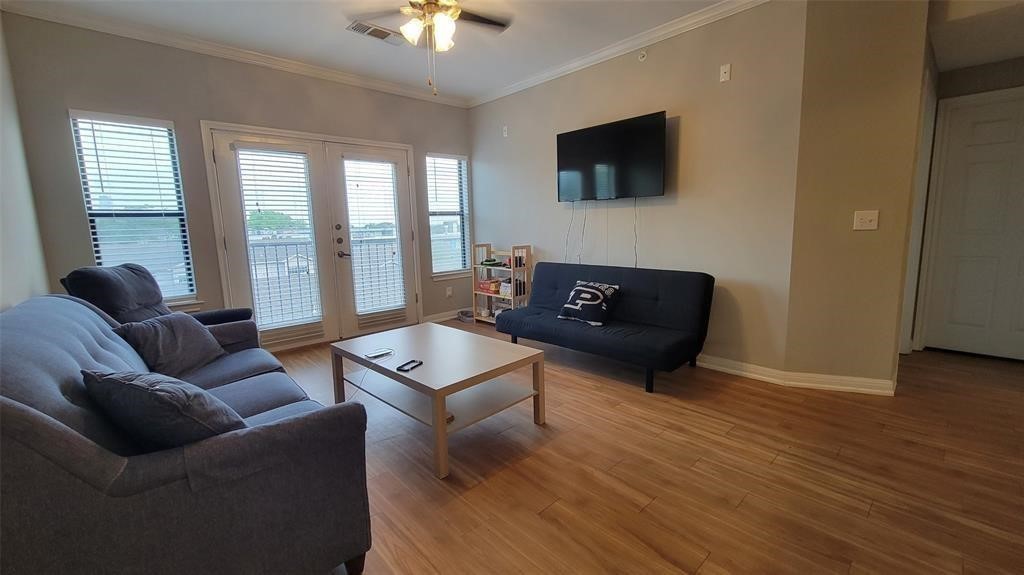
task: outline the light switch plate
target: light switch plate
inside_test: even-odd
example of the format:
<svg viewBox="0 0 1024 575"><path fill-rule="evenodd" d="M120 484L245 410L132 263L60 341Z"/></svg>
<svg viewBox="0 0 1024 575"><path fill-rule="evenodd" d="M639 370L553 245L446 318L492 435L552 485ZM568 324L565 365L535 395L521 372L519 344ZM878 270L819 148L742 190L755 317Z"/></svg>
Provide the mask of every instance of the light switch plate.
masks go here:
<svg viewBox="0 0 1024 575"><path fill-rule="evenodd" d="M724 64L720 66L720 82L727 82L731 80L731 64Z"/></svg>
<svg viewBox="0 0 1024 575"><path fill-rule="evenodd" d="M868 230L878 230L879 210L863 210L854 212L853 226L853 230L865 231Z"/></svg>

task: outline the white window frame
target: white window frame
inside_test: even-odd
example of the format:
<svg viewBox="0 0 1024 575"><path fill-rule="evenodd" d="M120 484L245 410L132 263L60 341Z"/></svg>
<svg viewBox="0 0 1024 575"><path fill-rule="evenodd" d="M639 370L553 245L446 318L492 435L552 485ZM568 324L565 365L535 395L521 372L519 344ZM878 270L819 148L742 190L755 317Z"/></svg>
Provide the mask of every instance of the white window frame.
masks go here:
<svg viewBox="0 0 1024 575"><path fill-rule="evenodd" d="M173 121L144 117L74 109L68 109L69 126L72 131L72 143L77 166L79 159L79 144L74 132L74 120L89 120L118 123L169 129L174 133L174 157L179 179L182 178L181 158L177 143L178 135ZM198 285L195 262L189 230L187 203L182 182L181 189L181 217L183 224L183 236L188 257L185 263L190 267L191 293L163 298L167 305L180 311L205 302L198 300ZM91 214L80 169L77 174L83 207L91 230L96 216ZM97 248L90 232L90 240L95 264L100 265L95 259Z"/></svg>
<svg viewBox="0 0 1024 575"><path fill-rule="evenodd" d="M424 157L424 176L427 195L426 201L427 205L427 240L430 247L431 261L431 276L434 281L442 281L460 278L470 277L472 273L473 258L472 251L473 242L472 233L472 202L470 164L468 156L464 155L427 152ZM446 211L440 211L436 212L430 209L429 184L429 177L427 173L427 158L453 159L465 162L466 168L466 186L464 214ZM457 215L463 218L463 241L465 245L466 267L460 269L434 273L433 263L432 238L430 234L430 217L434 215Z"/></svg>

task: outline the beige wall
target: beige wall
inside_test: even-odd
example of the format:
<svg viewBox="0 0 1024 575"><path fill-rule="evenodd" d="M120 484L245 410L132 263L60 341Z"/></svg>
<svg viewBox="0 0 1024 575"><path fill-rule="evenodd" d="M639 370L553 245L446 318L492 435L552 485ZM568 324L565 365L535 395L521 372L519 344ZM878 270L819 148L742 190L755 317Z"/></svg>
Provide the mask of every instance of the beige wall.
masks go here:
<svg viewBox="0 0 1024 575"><path fill-rule="evenodd" d="M31 296L46 292L48 285L42 249L25 158L20 127L4 37L0 29L0 310L9 307Z"/></svg>
<svg viewBox="0 0 1024 575"><path fill-rule="evenodd" d="M223 305L199 121L211 120L410 144L415 148L419 230L427 231L424 155L428 152L468 155L470 149L467 110L392 95L6 13L4 19L25 139L25 148L34 185L51 286L59 292L58 279L76 267L93 263L68 117L68 108L159 118L175 122L200 299L210 308ZM429 242L421 241L423 311L427 316L469 305L469 280L433 282L430 275ZM443 292L449 284L455 288L455 299L446 300Z"/></svg>
<svg viewBox="0 0 1024 575"><path fill-rule="evenodd" d="M943 72L939 75L938 90L940 99L995 90L1024 86L1024 57L987 64Z"/></svg>
<svg viewBox="0 0 1024 575"><path fill-rule="evenodd" d="M556 202L556 133L661 110L668 111L670 130L669 174L666 197L639 199L639 265L643 267L707 271L717 279L707 354L779 369L784 364L803 55L804 3L772 2L648 47L646 62L639 62L635 52L472 109L475 240L500 244L533 243L539 260L562 261L572 207ZM632 200L592 202L587 207L583 263L633 266L633 204ZM575 262L584 220L583 205L578 205L569 240L569 259ZM729 83L718 83L719 65L731 62L733 78ZM508 138L502 137L502 126L508 126Z"/></svg>
<svg viewBox="0 0 1024 575"><path fill-rule="evenodd" d="M925 51L926 58L922 80L921 111L912 203L907 260L901 322L899 351L902 355L911 353L914 320L923 246L924 229L933 144L936 126L938 98L937 93L938 72L930 46Z"/></svg>
<svg viewBox="0 0 1024 575"><path fill-rule="evenodd" d="M808 5L799 159L790 289L786 370L885 379L894 378L920 112L927 4L922 2L820 2ZM852 232L852 212L859 209L880 209L880 228L875 232Z"/></svg>

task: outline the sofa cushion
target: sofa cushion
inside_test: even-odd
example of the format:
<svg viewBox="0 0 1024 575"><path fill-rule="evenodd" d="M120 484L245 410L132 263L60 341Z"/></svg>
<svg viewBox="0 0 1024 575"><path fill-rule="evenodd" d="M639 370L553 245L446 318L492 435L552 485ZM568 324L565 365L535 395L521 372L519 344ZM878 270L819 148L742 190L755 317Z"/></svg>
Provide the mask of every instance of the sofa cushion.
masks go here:
<svg viewBox="0 0 1024 575"><path fill-rule="evenodd" d="M85 388L80 370L127 371L148 371L146 364L130 345L113 332L114 320L87 302L66 296L43 296L30 299L0 314L0 394L43 413L108 450L120 455L131 455L139 450L97 407Z"/></svg>
<svg viewBox="0 0 1024 575"><path fill-rule="evenodd" d="M126 323L113 330L128 342L142 357L152 371L175 377L194 371L225 355L224 351L209 330L196 319L185 313L177 312L136 322Z"/></svg>
<svg viewBox="0 0 1024 575"><path fill-rule="evenodd" d="M121 323L140 321L172 312L163 302L163 297L158 284L149 271L141 265L128 263L115 266L104 267L96 266L78 268L59 281L70 295L89 301Z"/></svg>
<svg viewBox="0 0 1024 575"><path fill-rule="evenodd" d="M293 403L307 400L308 396L303 389L288 376L280 372L271 372L251 377L210 389L209 393L221 400L238 413L241 417L245 418Z"/></svg>
<svg viewBox="0 0 1024 575"><path fill-rule="evenodd" d="M236 412L211 394L193 385L159 373L118 372L106 372L82 370L85 385L91 396L105 413L123 430L139 444L154 450L165 449L186 445L233 430L244 428L246 424Z"/></svg>
<svg viewBox="0 0 1024 575"><path fill-rule="evenodd" d="M500 331L528 339L570 347L577 350L600 355L643 366L668 371L674 370L699 352L702 340L698 335L652 325L621 321L611 321L602 326L593 326L583 322L558 320L556 311L529 306L524 308L503 312L498 319Z"/></svg>
<svg viewBox="0 0 1024 575"><path fill-rule="evenodd" d="M184 375L180 378L199 387L207 390L261 374L278 371L283 371L283 366L272 354L262 348L252 348L243 350L223 356L200 368Z"/></svg>
<svg viewBox="0 0 1024 575"><path fill-rule="evenodd" d="M318 402L313 400L304 400L298 402L292 403L261 413L259 413L245 419L246 425L253 427L278 421L287 418L323 409L324 406Z"/></svg>

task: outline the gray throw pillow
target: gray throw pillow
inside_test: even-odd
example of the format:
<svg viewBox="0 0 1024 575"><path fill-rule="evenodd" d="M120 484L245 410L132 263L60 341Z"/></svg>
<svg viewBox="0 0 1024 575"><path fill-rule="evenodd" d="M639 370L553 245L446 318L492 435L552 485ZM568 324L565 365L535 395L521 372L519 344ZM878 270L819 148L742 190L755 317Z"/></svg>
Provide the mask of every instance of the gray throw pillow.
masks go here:
<svg viewBox="0 0 1024 575"><path fill-rule="evenodd" d="M139 354L152 371L174 377L180 377L204 366L226 354L208 328L188 314L176 312L138 322L125 323L114 329L116 333L128 342Z"/></svg>
<svg viewBox="0 0 1024 575"><path fill-rule="evenodd" d="M116 372L102 372L82 370L85 385L91 397L115 424L128 434L141 446L153 449L166 449L189 444L230 431L247 427L241 417L225 403L199 387L158 373Z"/></svg>

